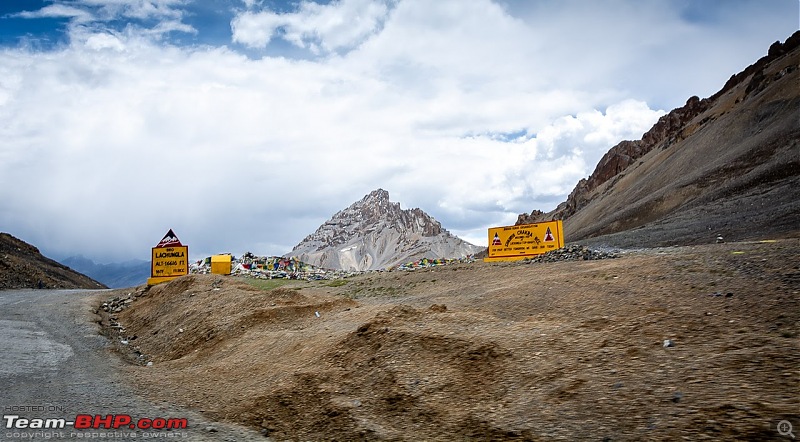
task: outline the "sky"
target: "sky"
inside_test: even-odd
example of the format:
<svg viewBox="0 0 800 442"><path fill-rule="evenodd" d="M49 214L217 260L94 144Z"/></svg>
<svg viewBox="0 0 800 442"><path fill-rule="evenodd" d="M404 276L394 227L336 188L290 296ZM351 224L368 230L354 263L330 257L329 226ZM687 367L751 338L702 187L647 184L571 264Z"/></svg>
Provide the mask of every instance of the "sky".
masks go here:
<svg viewBox="0 0 800 442"><path fill-rule="evenodd" d="M380 187L404 208L420 207L453 233L477 245L486 245L488 227L514 224L519 213L554 209L595 166L604 153L621 140L638 139L663 115L695 95L704 98L718 91L728 78L765 55L771 43L787 39L800 24L799 0L332 0L1 0L0 5L0 229L30 243L55 260L79 254L100 263L150 258L150 249L172 228L195 260L216 253L283 255L335 213Z"/></svg>

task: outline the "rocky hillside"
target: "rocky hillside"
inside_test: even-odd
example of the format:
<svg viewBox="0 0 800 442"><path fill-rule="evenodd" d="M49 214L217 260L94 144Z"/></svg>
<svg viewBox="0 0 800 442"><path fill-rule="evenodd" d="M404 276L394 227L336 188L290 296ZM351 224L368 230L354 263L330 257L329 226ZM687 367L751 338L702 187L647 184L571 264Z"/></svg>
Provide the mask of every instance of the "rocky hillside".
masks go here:
<svg viewBox="0 0 800 442"><path fill-rule="evenodd" d="M382 269L416 259L459 258L479 252L482 248L466 242L452 235L437 221L418 208L402 210L399 203L390 202L388 191L378 189L335 215L297 245L290 254L304 262L321 267L346 270L363 270Z"/></svg>
<svg viewBox="0 0 800 442"><path fill-rule="evenodd" d="M57 262L42 255L37 248L7 233L0 233L0 289L36 288L81 289L99 289L106 288L106 286Z"/></svg>
<svg viewBox="0 0 800 442"><path fill-rule="evenodd" d="M684 106L673 110L662 118L639 140L622 142L611 148L600 161L591 175L578 183L565 202L549 213L534 210L531 214L519 215L518 224L563 218L567 241L581 241L628 246L653 246L710 242L721 236L725 239L758 239L779 236L798 236L800 229L800 201L797 190L800 186L800 38L799 31L782 43L777 42L770 47L767 55L729 79L719 92L705 99L691 97Z"/></svg>

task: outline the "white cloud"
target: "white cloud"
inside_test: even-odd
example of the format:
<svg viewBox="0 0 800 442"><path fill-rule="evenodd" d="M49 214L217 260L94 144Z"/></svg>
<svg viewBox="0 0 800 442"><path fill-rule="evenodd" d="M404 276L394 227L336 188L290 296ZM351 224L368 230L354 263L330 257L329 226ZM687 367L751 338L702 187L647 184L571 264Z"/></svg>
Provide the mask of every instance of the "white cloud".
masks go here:
<svg viewBox="0 0 800 442"><path fill-rule="evenodd" d="M35 11L25 11L14 15L29 19L46 18L69 18L70 35L73 40L82 41L92 38L92 34L98 32L107 34L115 32L105 25L113 21L136 20L155 20L155 24L148 27L129 23L127 27L129 33L139 33L147 37L159 39L166 33L177 31L187 33L197 33L196 29L182 22L185 13L182 7L187 4L189 0L75 0L71 1L59 0L51 0L55 2Z"/></svg>
<svg viewBox="0 0 800 442"><path fill-rule="evenodd" d="M86 40L86 47L94 50L113 49L119 51L123 50L125 46L120 40L120 39L110 34L99 34L91 33Z"/></svg>
<svg viewBox="0 0 800 442"><path fill-rule="evenodd" d="M164 35L171 32L180 32L190 34L197 34L197 29L178 20L165 20L159 22L157 25L142 32L146 35L150 35L156 38L160 38Z"/></svg>
<svg viewBox="0 0 800 442"><path fill-rule="evenodd" d="M278 35L325 54L305 61L278 57L249 58L227 47L178 47L161 43L146 29L134 27L118 32L75 25L69 46L48 52L0 48L0 227L57 255L80 253L98 260L141 258L172 227L196 257L221 252L285 253L332 214L381 186L406 207L422 207L454 232L483 244L487 226L514 222L517 213L553 209L611 146L623 139L638 139L665 110L681 105L713 78L685 72L715 72L717 90L734 71L729 66L750 63L766 52L768 43L754 56L736 51L757 32L722 39L717 29L686 23L668 2L609 2L609 11L580 2L586 17L576 3L520 3L502 7L488 1L401 1L392 3L341 1L322 6L303 1L295 13L243 12L234 26L240 42L259 46ZM166 11L180 2L153 2L135 14L161 10L163 30L183 22ZM708 62L678 53L710 39L720 46ZM760 26L760 39L775 40L775 23ZM341 27L358 11L365 15L361 26ZM594 32L588 36L571 35L584 27ZM131 2L116 2L118 14ZM254 18L251 29L244 26L247 17Z"/></svg>
<svg viewBox="0 0 800 442"><path fill-rule="evenodd" d="M14 15L16 16L29 19L44 18L71 18L77 23L86 23L94 20L95 18L92 14L82 9L62 4L52 4L35 11L24 11Z"/></svg>
<svg viewBox="0 0 800 442"><path fill-rule="evenodd" d="M278 14L270 12L260 12L256 13L250 12L243 12L235 17L231 24L233 39L234 42L238 42L250 47L266 47L272 39L273 35L280 24Z"/></svg>
<svg viewBox="0 0 800 442"><path fill-rule="evenodd" d="M189 2L186 0L76 0L74 4L92 8L99 8L104 14L107 19L116 19L125 17L130 18L142 19L155 18L159 19L164 18L179 19L183 14L181 7Z"/></svg>
<svg viewBox="0 0 800 442"><path fill-rule="evenodd" d="M386 16L388 8L384 1L368 0L337 0L325 5L303 0L299 5L297 12L287 13L277 13L270 10L255 12L248 10L237 15L232 22L233 41L252 47L264 47L269 44L273 37L277 36L299 47L311 49L315 53L333 51L352 48L377 30Z"/></svg>

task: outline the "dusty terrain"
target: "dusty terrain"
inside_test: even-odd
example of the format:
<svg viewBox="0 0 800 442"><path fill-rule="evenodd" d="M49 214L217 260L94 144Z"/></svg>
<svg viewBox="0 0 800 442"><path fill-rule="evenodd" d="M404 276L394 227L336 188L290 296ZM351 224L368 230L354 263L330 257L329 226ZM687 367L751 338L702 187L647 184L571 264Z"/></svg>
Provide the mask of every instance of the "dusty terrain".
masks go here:
<svg viewBox="0 0 800 442"><path fill-rule="evenodd" d="M130 343L122 349L136 347L153 366L129 365L129 380L146 394L201 411L207 418L228 420L254 427L273 440L658 440L790 440L776 431L778 421L787 420L800 429L800 263L800 239L784 239L773 242L747 242L626 251L618 259L540 263L471 263L407 272L372 273L340 281L296 282L270 290L258 289L238 278L194 274L145 291L132 291L135 300L117 316Z"/></svg>

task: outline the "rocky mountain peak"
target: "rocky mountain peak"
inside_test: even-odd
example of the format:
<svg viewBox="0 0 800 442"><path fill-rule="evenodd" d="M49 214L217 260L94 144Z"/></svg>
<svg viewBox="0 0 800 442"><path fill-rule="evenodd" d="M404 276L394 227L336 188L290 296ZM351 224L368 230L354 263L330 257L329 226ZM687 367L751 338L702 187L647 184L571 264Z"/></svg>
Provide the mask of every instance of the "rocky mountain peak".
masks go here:
<svg viewBox="0 0 800 442"><path fill-rule="evenodd" d="M390 201L388 191L378 188L335 215L293 248L291 254L310 264L322 267L349 270L363 270L381 268L407 261L415 257L440 258L463 257L477 252L481 249L450 234L439 222L419 208L401 209L400 204Z"/></svg>
<svg viewBox="0 0 800 442"><path fill-rule="evenodd" d="M391 219L395 219L399 217L402 211L399 203L391 203L388 191L380 189L371 192L358 201L342 211L339 212L331 219L349 223L356 222L377 222L382 218Z"/></svg>
<svg viewBox="0 0 800 442"><path fill-rule="evenodd" d="M379 188L371 192L364 197L360 202L364 204L389 204L389 192L383 189Z"/></svg>

